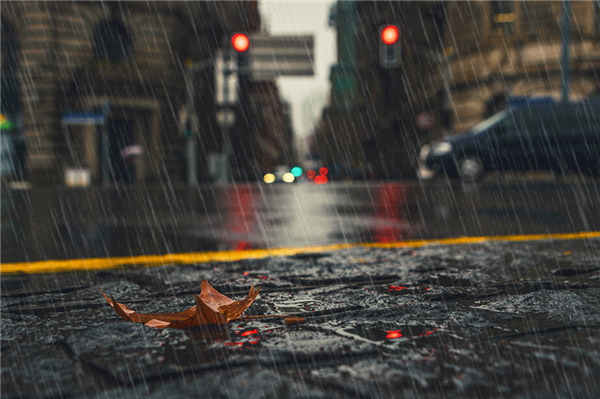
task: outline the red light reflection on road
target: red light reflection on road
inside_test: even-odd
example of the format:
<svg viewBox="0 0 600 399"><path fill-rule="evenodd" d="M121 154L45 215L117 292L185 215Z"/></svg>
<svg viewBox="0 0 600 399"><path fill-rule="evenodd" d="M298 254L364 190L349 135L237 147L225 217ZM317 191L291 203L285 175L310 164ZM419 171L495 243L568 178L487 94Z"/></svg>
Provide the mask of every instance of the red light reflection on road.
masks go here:
<svg viewBox="0 0 600 399"><path fill-rule="evenodd" d="M252 244L248 242L240 241L237 246L236 249L236 251L241 251L245 250L252 249Z"/></svg>
<svg viewBox="0 0 600 399"><path fill-rule="evenodd" d="M386 333L389 333L386 336L387 339L394 339L402 337L401 330L394 330L392 331L386 331Z"/></svg>
<svg viewBox="0 0 600 399"><path fill-rule="evenodd" d="M226 191L226 195L222 200L228 207L227 217L225 227L228 232L232 233L233 239L229 240L230 244L237 251L242 251L252 249L254 244L246 238L256 235L258 227L257 214L257 205L255 199L255 194L250 185L236 185Z"/></svg>
<svg viewBox="0 0 600 399"><path fill-rule="evenodd" d="M255 329L253 330L247 331L241 334L241 336L246 336L254 334L257 334L258 333L257 329Z"/></svg>
<svg viewBox="0 0 600 399"><path fill-rule="evenodd" d="M390 184L383 184L378 188L376 196L376 225L374 239L378 242L390 242L402 240L403 231L402 220L402 208L405 198L405 193L404 186L396 183Z"/></svg>

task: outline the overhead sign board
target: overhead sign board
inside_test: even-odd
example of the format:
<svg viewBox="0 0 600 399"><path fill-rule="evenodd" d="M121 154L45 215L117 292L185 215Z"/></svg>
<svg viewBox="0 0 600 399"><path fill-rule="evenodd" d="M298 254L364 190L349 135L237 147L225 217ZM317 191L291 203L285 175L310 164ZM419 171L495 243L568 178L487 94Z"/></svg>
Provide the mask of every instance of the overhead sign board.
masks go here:
<svg viewBox="0 0 600 399"><path fill-rule="evenodd" d="M250 57L250 71L251 79L255 81L266 80L270 80L282 76L314 76L314 38L312 35L296 36L275 36L253 35L251 40Z"/></svg>
<svg viewBox="0 0 600 399"><path fill-rule="evenodd" d="M88 111L82 112L72 112L64 113L61 119L61 123L67 125L99 125L104 123L106 118L102 113L98 112Z"/></svg>

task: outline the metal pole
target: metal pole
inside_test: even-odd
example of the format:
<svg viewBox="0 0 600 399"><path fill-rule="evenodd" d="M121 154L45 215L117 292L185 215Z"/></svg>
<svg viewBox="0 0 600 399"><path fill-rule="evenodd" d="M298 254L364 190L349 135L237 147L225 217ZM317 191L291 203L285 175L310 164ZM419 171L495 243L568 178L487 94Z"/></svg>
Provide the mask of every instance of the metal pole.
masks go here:
<svg viewBox="0 0 600 399"><path fill-rule="evenodd" d="M187 110L187 115L188 121L185 126L186 130L189 127L192 133L192 137L187 138L186 146L188 173L188 186L193 187L197 185L197 162L196 139L196 133L194 130L194 123L193 114L194 110L193 93L193 72L191 67L187 67L187 74L186 96Z"/></svg>
<svg viewBox="0 0 600 399"><path fill-rule="evenodd" d="M219 178L218 181L221 184L226 184L230 181L229 164L230 151L229 138L229 130L227 126L222 126L223 136L223 144L220 162ZM223 90L225 102L227 103L229 98L229 91L228 82L231 71L229 67L230 61L230 57L229 53L225 52L224 57L224 63L223 74L224 78L223 85Z"/></svg>
<svg viewBox="0 0 600 399"><path fill-rule="evenodd" d="M562 102L569 102L569 81L570 77L569 64L570 42L570 2L567 0L563 0L563 17L562 38L563 42L562 51Z"/></svg>
<svg viewBox="0 0 600 399"><path fill-rule="evenodd" d="M110 132L109 120L110 114L110 105L108 101L107 101L102 104L102 110L104 118L102 130L102 147L101 151L102 177L102 181L103 185L107 186L110 182L110 138L109 134Z"/></svg>

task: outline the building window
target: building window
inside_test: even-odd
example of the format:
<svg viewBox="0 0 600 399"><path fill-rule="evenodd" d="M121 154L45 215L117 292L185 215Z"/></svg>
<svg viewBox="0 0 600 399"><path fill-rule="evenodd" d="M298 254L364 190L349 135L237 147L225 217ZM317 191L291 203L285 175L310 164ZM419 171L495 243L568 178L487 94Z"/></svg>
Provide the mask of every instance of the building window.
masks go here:
<svg viewBox="0 0 600 399"><path fill-rule="evenodd" d="M11 115L20 112L20 96L19 81L17 77L18 69L18 45L14 29L3 17L0 21L1 28L0 40L1 38L1 55L0 59L1 63L1 88L0 92L1 96L0 108L3 115L9 114Z"/></svg>
<svg viewBox="0 0 600 399"><path fill-rule="evenodd" d="M11 26L4 19L0 17L0 75L8 75L15 71L17 66L17 44L14 32Z"/></svg>
<svg viewBox="0 0 600 399"><path fill-rule="evenodd" d="M96 28L94 36L94 46L95 44L94 54L97 61L111 62L128 61L132 57L131 40L126 29L122 24L114 20L111 20L100 23Z"/></svg>
<svg viewBox="0 0 600 399"><path fill-rule="evenodd" d="M514 27L515 15L512 1L491 1L492 28L492 32L495 37L514 35Z"/></svg>

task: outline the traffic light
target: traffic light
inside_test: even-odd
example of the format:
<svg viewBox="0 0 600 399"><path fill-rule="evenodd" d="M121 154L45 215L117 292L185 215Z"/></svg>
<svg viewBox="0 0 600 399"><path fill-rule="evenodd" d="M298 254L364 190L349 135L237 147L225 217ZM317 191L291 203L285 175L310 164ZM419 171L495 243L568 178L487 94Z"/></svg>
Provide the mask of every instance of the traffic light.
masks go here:
<svg viewBox="0 0 600 399"><path fill-rule="evenodd" d="M379 38L380 42L379 53L381 67L388 69L398 67L401 62L401 44L399 30L396 24L387 24L381 26L379 30Z"/></svg>
<svg viewBox="0 0 600 399"><path fill-rule="evenodd" d="M4 116L4 114L0 114L0 129L3 130L9 130L13 129L14 125L13 123Z"/></svg>
<svg viewBox="0 0 600 399"><path fill-rule="evenodd" d="M237 65L238 73L247 73L249 65L248 56L250 44L250 40L247 34L243 33L235 33L232 37L231 41L233 49L237 52Z"/></svg>
<svg viewBox="0 0 600 399"><path fill-rule="evenodd" d="M192 129L191 118L188 118L185 123L185 127L184 136L186 139L192 139L193 137L193 133Z"/></svg>

